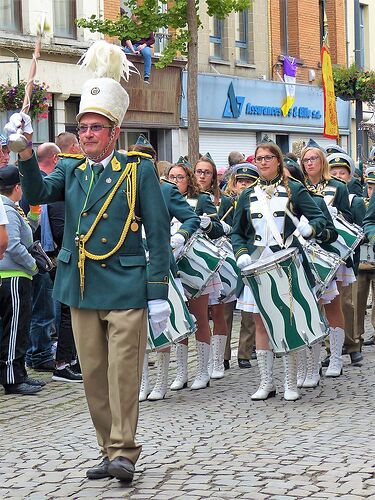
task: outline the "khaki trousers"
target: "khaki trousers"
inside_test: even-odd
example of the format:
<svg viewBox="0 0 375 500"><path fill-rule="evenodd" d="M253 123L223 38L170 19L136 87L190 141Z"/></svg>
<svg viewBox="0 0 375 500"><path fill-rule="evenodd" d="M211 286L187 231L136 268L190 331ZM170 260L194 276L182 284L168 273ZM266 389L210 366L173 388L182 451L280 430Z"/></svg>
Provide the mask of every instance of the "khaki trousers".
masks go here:
<svg viewBox="0 0 375 500"><path fill-rule="evenodd" d="M255 344L255 325L252 314L241 310L241 322L239 335L238 352L237 358L250 360L252 349ZM224 356L225 360L231 360L231 339L233 320L233 315L236 304L236 300L232 302L225 304L225 310L224 314L228 329L227 341Z"/></svg>
<svg viewBox="0 0 375 500"><path fill-rule="evenodd" d="M98 441L102 454L111 460L122 455L135 464L141 452L141 446L135 443L135 437L137 426L139 410L138 397L147 337L147 318L146 309L117 310L110 311L104 310L95 310L71 308L72 325L77 350L82 370L85 391L89 409L96 432Z"/></svg>
<svg viewBox="0 0 375 500"><path fill-rule="evenodd" d="M357 281L345 287L339 286L341 306L344 318L345 332L345 338L344 345L348 354L361 351L361 340L358 334L355 322L355 299L357 292Z"/></svg>
<svg viewBox="0 0 375 500"><path fill-rule="evenodd" d="M364 329L364 324L367 305L368 298L370 289L370 285L372 289L373 299L371 321L374 331L375 329L374 300L375 270L366 270L363 271L359 270L357 278L357 293L355 299L355 323L357 332L357 336L361 339L361 345L363 341Z"/></svg>

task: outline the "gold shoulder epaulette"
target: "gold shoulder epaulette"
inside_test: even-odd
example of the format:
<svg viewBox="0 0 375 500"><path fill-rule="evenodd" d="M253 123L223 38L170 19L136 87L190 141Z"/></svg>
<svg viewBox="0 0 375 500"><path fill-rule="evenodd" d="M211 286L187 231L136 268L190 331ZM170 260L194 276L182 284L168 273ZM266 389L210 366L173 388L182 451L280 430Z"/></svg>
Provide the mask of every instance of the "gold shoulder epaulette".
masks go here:
<svg viewBox="0 0 375 500"><path fill-rule="evenodd" d="M68 158L79 159L83 159L86 157L82 154L75 154L63 153L59 153L58 156L62 158Z"/></svg>
<svg viewBox="0 0 375 500"><path fill-rule="evenodd" d="M143 158L152 159L152 156L146 153L135 151L128 151L127 154L128 157L139 156Z"/></svg>

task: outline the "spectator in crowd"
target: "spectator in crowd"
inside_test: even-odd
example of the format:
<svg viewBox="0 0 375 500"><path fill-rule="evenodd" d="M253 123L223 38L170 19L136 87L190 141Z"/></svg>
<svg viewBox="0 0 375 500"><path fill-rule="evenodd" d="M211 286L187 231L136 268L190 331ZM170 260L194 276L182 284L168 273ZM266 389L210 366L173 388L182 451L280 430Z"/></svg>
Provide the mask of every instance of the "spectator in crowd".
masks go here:
<svg viewBox="0 0 375 500"><path fill-rule="evenodd" d="M143 38L137 41L127 40L121 40L121 44L124 48L125 52L128 53L138 55L142 55L144 62L144 83L149 84L150 75L151 71L152 59L152 51L151 47L154 45L155 41L154 33L152 31L147 38ZM140 22L136 15L132 14L131 18L135 24L139 25ZM124 15L125 13L124 9L121 9L121 15Z"/></svg>
<svg viewBox="0 0 375 500"><path fill-rule="evenodd" d="M22 191L18 169L13 165L9 165L0 169L0 192L9 223L8 227L9 243L3 258L0 262L0 305L2 329L3 331L0 343L0 382L3 386L6 394L16 394L31 395L40 391L44 383L30 378L25 369L25 358L31 314L32 277L38 272L36 262L28 250L33 240L30 222L18 204L22 196Z"/></svg>
<svg viewBox="0 0 375 500"><path fill-rule="evenodd" d="M225 176L226 176L227 168L226 166L218 168L217 173L218 180L219 186L221 190L225 189L225 187L227 183Z"/></svg>
<svg viewBox="0 0 375 500"><path fill-rule="evenodd" d="M30 344L26 354L26 362L28 366L40 371L47 371L52 372L56 369L52 347L53 342L51 337L55 321L55 306L52 297L53 284L49 273L35 275L33 282L32 305L32 314L29 337ZM37 147L37 155L39 166L43 176L50 174L54 169L59 159L60 149L53 143L44 143ZM35 233L34 240L42 240L40 228ZM23 209L27 208L22 203Z"/></svg>
<svg viewBox="0 0 375 500"><path fill-rule="evenodd" d="M233 151L229 153L228 157L228 161L229 167L231 167L240 163L242 163L245 161L245 157L244 154L238 151Z"/></svg>
<svg viewBox="0 0 375 500"><path fill-rule="evenodd" d="M4 207L1 197L0 198L0 260L3 258L8 244L8 236L6 226L8 224L8 220Z"/></svg>
<svg viewBox="0 0 375 500"><path fill-rule="evenodd" d="M66 154L70 155L75 154L82 154L80 146L76 135L70 132L61 132L56 138L55 143L60 149L62 154Z"/></svg>
<svg viewBox="0 0 375 500"><path fill-rule="evenodd" d="M0 135L0 151L1 149L0 156L0 168L5 166L8 165L10 156L10 151L7 144L7 140L6 137L1 134Z"/></svg>

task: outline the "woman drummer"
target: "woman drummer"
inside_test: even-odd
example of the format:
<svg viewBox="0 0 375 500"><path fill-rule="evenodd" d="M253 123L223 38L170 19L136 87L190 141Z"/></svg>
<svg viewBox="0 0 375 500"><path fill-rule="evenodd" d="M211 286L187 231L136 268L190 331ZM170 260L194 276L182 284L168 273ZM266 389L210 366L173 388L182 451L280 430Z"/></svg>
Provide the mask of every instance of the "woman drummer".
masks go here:
<svg viewBox="0 0 375 500"><path fill-rule="evenodd" d="M223 288L218 272L214 277L215 287L211 292L209 298L209 303L211 315L213 323L213 335L211 339L212 353L212 366L210 366L210 376L214 379L221 379L224 375L224 353L227 340L228 329L224 313L225 309L225 305L218 302ZM197 161L194 167L194 171L197 182L201 190L210 194L211 200L217 211L222 197L219 186L216 166L208 153ZM223 221L221 223L224 233L228 234L230 230L230 225Z"/></svg>
<svg viewBox="0 0 375 500"><path fill-rule="evenodd" d="M255 163L259 171L260 177L257 182L243 192L238 200L232 228L232 243L239 269L243 269L260 258L269 256L285 247L297 247L301 249L301 255L306 273L313 281L306 259L298 242L293 233L296 228L286 212L287 208L299 219L303 214L308 221L300 221L297 228L303 238L318 237L324 241L332 236L325 229L327 220L312 199L305 187L300 183L286 177L283 171L283 159L282 152L276 144L268 142L257 145L255 153ZM237 307L253 313L256 327L256 343L258 364L261 378L258 390L250 397L254 400L263 400L275 395L276 391L273 376L273 353L270 347L268 336L253 295L249 287L245 286L239 298ZM284 356L285 377L284 388L284 400L295 400L299 398L296 380L296 356L294 351Z"/></svg>
<svg viewBox="0 0 375 500"><path fill-rule="evenodd" d="M194 208L195 212L200 218L200 227L210 239L215 239L223 236L224 232L217 215L216 208L211 199L210 195L201 191L194 174L191 168L183 164L176 164L171 166L168 172L168 180L176 183L180 193L184 195L188 203ZM190 298L188 305L191 314L195 316L197 323L196 341L198 361L197 374L190 388L194 390L202 389L209 386L210 376L208 370L208 365L210 354L210 341L211 337L209 325L208 310L208 302L210 293L216 292L218 285L221 290L221 281L219 284L215 283L211 280L210 284L198 298ZM180 344L177 344L177 374L175 383L172 384L171 389L180 389L187 383L187 370L185 382L179 378L180 366L183 363L187 365L187 339ZM179 384L177 388L177 381Z"/></svg>
<svg viewBox="0 0 375 500"><path fill-rule="evenodd" d="M333 218L340 212L348 222L352 223L352 215L350 210L349 195L345 183L331 176L328 162L323 151L316 147L305 147L301 153L301 163L303 172L305 176L305 184L310 191L322 195ZM330 328L329 337L331 354L329 364L325 376L330 377L337 377L341 375L343 363L342 358L342 350L345 338L344 325L344 317L342 311L340 300L340 296L336 296L330 303L325 304L324 308ZM355 277L352 267L351 259L340 267L335 280L339 283L339 292L341 287L344 287L355 281Z"/></svg>

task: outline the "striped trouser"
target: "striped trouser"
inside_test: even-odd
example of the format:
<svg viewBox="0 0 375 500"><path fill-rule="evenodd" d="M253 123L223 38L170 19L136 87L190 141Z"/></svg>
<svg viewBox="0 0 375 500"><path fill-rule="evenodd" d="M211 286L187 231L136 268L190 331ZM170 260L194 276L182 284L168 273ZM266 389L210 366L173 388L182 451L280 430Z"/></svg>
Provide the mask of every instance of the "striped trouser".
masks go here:
<svg viewBox="0 0 375 500"><path fill-rule="evenodd" d="M31 313L31 291L32 282L29 278L17 277L2 278L0 288L0 315L2 322L2 334L0 340L0 383L3 385L21 383L24 379L26 374L25 367L25 355L28 345L28 341Z"/></svg>

